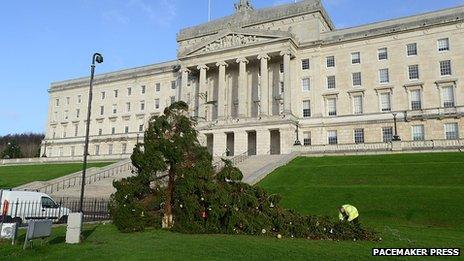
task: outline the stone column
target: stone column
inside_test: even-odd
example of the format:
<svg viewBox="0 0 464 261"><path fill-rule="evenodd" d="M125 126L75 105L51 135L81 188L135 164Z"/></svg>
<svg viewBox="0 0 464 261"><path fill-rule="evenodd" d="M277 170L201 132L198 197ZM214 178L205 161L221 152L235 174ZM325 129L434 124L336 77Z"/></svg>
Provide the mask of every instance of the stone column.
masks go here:
<svg viewBox="0 0 464 261"><path fill-rule="evenodd" d="M227 137L225 133L223 132L218 132L213 134L213 156L216 157L222 157L225 155L226 149L226 139Z"/></svg>
<svg viewBox="0 0 464 261"><path fill-rule="evenodd" d="M207 117L205 113L207 100L206 99L207 86L206 81L206 73L209 68L205 65L200 65L196 68L200 71L199 83L198 100L198 115L199 119ZM210 95L212 94L207 94Z"/></svg>
<svg viewBox="0 0 464 261"><path fill-rule="evenodd" d="M238 92L238 118L242 118L248 116L247 101L247 73L246 66L248 62L249 61L245 58L238 58L236 62L239 63L239 71Z"/></svg>
<svg viewBox="0 0 464 261"><path fill-rule="evenodd" d="M291 77L290 64L291 56L292 54L290 50L285 50L280 53L280 54L283 58L283 64L284 70L283 74L284 80L284 114L291 114Z"/></svg>
<svg viewBox="0 0 464 261"><path fill-rule="evenodd" d="M180 94L179 96L180 100L187 102L188 84L188 80L190 71L188 68L184 67L180 69L181 75L181 83Z"/></svg>
<svg viewBox="0 0 464 261"><path fill-rule="evenodd" d="M257 56L260 61L261 80L260 85L261 90L260 91L260 115L263 116L268 116L269 114L269 79L268 64L268 60L271 58L266 54L261 54Z"/></svg>
<svg viewBox="0 0 464 261"><path fill-rule="evenodd" d="M218 119L221 120L225 119L225 113L226 109L225 107L226 101L225 103L226 85L226 67L229 65L225 62L223 61L216 63L216 67L217 65L219 69L218 82L218 96L217 101L218 115Z"/></svg>
<svg viewBox="0 0 464 261"><path fill-rule="evenodd" d="M268 129L265 129L261 130L256 130L256 139L257 149L257 155L266 155L270 154L270 144L271 144L270 140L271 136L270 137L270 132Z"/></svg>

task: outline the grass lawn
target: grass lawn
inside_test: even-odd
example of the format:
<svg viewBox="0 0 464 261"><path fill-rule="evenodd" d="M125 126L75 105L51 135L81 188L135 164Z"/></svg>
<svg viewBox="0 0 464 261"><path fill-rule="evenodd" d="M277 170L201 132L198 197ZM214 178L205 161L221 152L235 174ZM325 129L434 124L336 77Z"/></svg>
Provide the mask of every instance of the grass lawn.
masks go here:
<svg viewBox="0 0 464 261"><path fill-rule="evenodd" d="M68 164L49 164L27 165L5 166L0 166L0 188L11 188L15 187L35 181L45 181L60 177L69 174L74 173L82 169L82 163L70 163ZM88 163L89 168L94 167L101 167L106 166L113 163L111 162L102 162L98 163Z"/></svg>
<svg viewBox="0 0 464 261"><path fill-rule="evenodd" d="M22 252L19 245L14 247L0 243L0 253L12 260L66 260L87 259L111 260L156 259L182 260L189 259L278 260L305 260L310 259L335 260L346 259L351 260L370 259L372 247L464 247L464 219L460 209L464 199L464 153L446 153L442 154L409 154L403 155L308 158L298 158L288 165L278 169L259 184L271 192L283 194L282 205L310 214L337 216L336 207L347 202L357 206L360 212L362 223L376 229L382 236L384 240L378 243L366 242L344 242L296 240L261 237L217 235L185 235L157 230L149 230L143 233L129 234L121 234L111 225L86 226L86 242L78 246L68 246L64 244L64 228L55 229L49 245Z"/></svg>

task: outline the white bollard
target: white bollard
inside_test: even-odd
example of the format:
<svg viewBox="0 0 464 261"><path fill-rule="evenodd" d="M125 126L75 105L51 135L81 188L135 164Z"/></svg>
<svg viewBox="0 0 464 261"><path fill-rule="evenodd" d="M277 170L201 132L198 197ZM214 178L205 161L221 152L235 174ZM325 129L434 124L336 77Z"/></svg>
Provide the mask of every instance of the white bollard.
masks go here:
<svg viewBox="0 0 464 261"><path fill-rule="evenodd" d="M81 241L81 234L83 219L83 214L81 213L70 213L68 217L67 227L66 238L66 243L69 244L79 244Z"/></svg>

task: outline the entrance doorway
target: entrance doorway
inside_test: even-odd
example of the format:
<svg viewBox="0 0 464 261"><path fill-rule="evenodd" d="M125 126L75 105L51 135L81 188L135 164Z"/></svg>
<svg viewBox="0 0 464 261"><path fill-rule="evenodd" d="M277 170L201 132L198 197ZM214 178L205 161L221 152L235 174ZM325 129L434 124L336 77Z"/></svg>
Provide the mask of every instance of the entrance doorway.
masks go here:
<svg viewBox="0 0 464 261"><path fill-rule="evenodd" d="M230 157L235 155L234 152L234 133L226 133L227 138L226 145L226 149L225 156L226 156Z"/></svg>
<svg viewBox="0 0 464 261"><path fill-rule="evenodd" d="M213 153L213 148L214 138L213 134L206 134L207 148L208 152L212 155L214 156Z"/></svg>
<svg viewBox="0 0 464 261"><path fill-rule="evenodd" d="M257 155L257 144L256 131L249 131L248 133L247 131L248 137L248 155L250 156Z"/></svg>
<svg viewBox="0 0 464 261"><path fill-rule="evenodd" d="M280 131L278 130L270 130L270 154L273 155L280 155L281 153L281 140Z"/></svg>

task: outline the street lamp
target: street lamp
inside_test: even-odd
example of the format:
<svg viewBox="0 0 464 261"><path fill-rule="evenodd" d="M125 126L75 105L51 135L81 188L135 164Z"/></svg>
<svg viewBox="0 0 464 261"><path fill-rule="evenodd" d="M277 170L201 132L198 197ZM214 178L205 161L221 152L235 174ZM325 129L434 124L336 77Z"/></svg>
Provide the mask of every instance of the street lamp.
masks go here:
<svg viewBox="0 0 464 261"><path fill-rule="evenodd" d="M394 121L394 123L395 133L393 137L393 141L401 141L401 139L398 134L397 127L397 113L393 113Z"/></svg>
<svg viewBox="0 0 464 261"><path fill-rule="evenodd" d="M299 125L297 122L296 127L296 132L295 130L296 134L296 139L294 143L294 146L300 146L302 145L300 140L299 139Z"/></svg>
<svg viewBox="0 0 464 261"><path fill-rule="evenodd" d="M91 73L90 80L90 84L88 100L88 107L86 127L86 132L84 150L83 170L82 172L81 193L80 197L79 210L82 214L83 212L83 203L85 183L87 163L88 152L89 140L89 133L90 125L91 111L92 95L93 83L95 71L95 63L102 63L103 61L103 57L100 53L95 53L92 58Z"/></svg>

